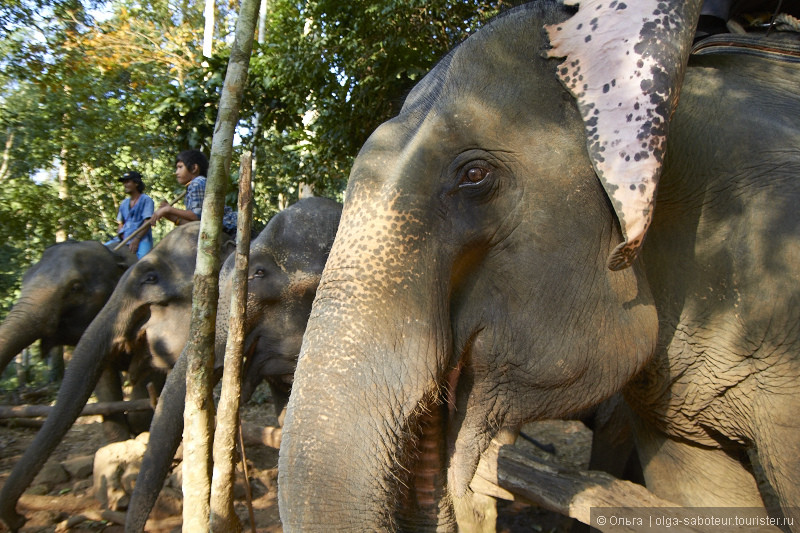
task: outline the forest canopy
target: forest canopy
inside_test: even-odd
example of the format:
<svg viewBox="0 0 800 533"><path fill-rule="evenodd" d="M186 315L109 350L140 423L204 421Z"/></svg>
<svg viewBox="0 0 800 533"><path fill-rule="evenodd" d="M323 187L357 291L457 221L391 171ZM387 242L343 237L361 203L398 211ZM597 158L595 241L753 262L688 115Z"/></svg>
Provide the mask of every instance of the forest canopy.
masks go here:
<svg viewBox="0 0 800 533"><path fill-rule="evenodd" d="M65 239L108 241L116 229L116 211L125 193L116 179L129 169L139 170L155 203L173 198L180 190L174 176L175 155L183 149L198 148L208 155L238 7L234 0L216 0L211 56L203 56L204 3L185 0L10 0L0 4L0 273L0 319L7 312L17 295L22 273L40 257L44 248ZM495 14L520 1L434 0L308 0L268 0L257 35L235 143L227 203L235 208L238 157L246 149L254 152L254 224L258 230L279 209L296 200L300 185L310 186L318 194L340 199L355 155L376 126L397 113L408 90L449 50ZM171 228L164 223L155 230L156 241Z"/></svg>

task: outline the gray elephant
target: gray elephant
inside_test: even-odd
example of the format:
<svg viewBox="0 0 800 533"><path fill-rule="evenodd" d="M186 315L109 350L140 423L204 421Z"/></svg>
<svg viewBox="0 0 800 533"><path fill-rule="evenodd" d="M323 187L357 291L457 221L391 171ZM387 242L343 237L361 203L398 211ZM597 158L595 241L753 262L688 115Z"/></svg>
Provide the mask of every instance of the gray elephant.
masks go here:
<svg viewBox="0 0 800 533"><path fill-rule="evenodd" d="M73 346L77 344L82 334L109 298L122 274L137 258L127 251L115 252L95 241L66 241L46 248L39 261L28 269L23 277L20 296L0 326L0 375L15 355L37 340L41 340L41 351L43 358L55 347L65 345Z"/></svg>
<svg viewBox="0 0 800 533"><path fill-rule="evenodd" d="M16 502L74 422L94 389L99 401L122 400L120 371L126 371L133 386L132 396L136 398L147 397L146 384L152 381L160 391L168 370L174 365L188 338L191 310L192 286L200 222L178 227L167 235L153 250L137 262L123 276L106 304L91 323L76 346L67 369L52 412L23 456L14 467L0 492L0 519L12 530L20 529L25 519L15 511ZM103 422L109 440L123 440L129 437L129 427L135 432L146 430L150 422L150 414L133 413Z"/></svg>
<svg viewBox="0 0 800 533"><path fill-rule="evenodd" d="M280 449L278 498L284 531L452 530L450 502L466 496L480 456L500 428L580 411L622 390L635 416L635 437L647 486L658 495L684 506L763 506L745 451L755 451L787 515L800 508L800 327L800 211L800 68L762 46L755 56L746 49L687 57L699 8L696 2L582 2L579 11L545 0L513 10L475 34L443 59L410 93L399 116L381 125L361 149L351 173L339 231L319 286L297 366ZM603 39L636 21L624 15L634 9L645 25L619 41L627 50L618 56ZM565 54L563 37L575 38L565 64L554 58ZM580 45L606 57L587 62ZM681 99L667 129L679 82Z"/></svg>
<svg viewBox="0 0 800 533"><path fill-rule="evenodd" d="M277 416L282 420L281 413L288 400L298 354L318 283L335 236L341 213L341 205L330 199L312 197L300 201L275 215L251 245L250 253L245 331L245 346L246 360L242 375L241 402L247 402L256 386L266 380L270 387ZM148 446L128 509L125 529L128 533L141 531L160 491L182 436L185 389L185 362L182 356L166 381L151 427ZM220 274L220 299L217 317L217 370L221 373L227 337L232 278L235 256L230 256L222 268Z"/></svg>

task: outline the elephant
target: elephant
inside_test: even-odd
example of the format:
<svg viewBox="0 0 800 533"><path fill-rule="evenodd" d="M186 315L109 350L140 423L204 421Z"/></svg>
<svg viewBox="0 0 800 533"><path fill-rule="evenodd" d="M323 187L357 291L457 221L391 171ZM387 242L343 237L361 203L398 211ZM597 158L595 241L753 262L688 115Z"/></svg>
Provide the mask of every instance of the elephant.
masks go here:
<svg viewBox="0 0 800 533"><path fill-rule="evenodd" d="M15 511L16 503L78 416L94 389L99 402L122 400L121 371L127 371L134 398L147 398L147 382L152 382L160 391L168 370L174 365L188 338L192 295L192 283L195 266L200 222L179 226L164 237L155 248L124 273L108 301L88 327L75 348L72 359L66 370L53 410L23 456L17 463L0 491L0 519L13 531L18 530L26 520ZM132 413L104 420L104 429L110 441L126 440L130 433L147 430L152 414ZM221 255L230 250L224 244Z"/></svg>
<svg viewBox="0 0 800 533"><path fill-rule="evenodd" d="M632 414L634 438L646 485L653 493L680 506L764 507L746 456L755 452L787 516L800 508L799 394L800 372L800 271L800 93L800 68L767 49L780 44L768 39L756 55L740 46L688 57L700 5L696 2L582 2L579 9L544 0L507 11L451 51L410 92L398 116L380 125L362 147L351 170L339 230L317 291L294 377L279 456L279 508L284 531L453 530L452 502L465 498L480 457L497 431L536 419L560 417L587 409L621 391ZM603 39L634 26L633 32L609 45ZM613 43L626 47L617 56Z"/></svg>
<svg viewBox="0 0 800 533"><path fill-rule="evenodd" d="M65 241L46 248L40 260L26 271L23 277L20 296L0 326L0 374L19 352L37 340L41 340L41 352L43 357L55 347L64 345L75 346L85 330L109 298L122 274L137 258L127 250L115 252L96 241Z"/></svg>
<svg viewBox="0 0 800 533"><path fill-rule="evenodd" d="M247 402L257 385L266 380L270 386L277 417L282 420L281 413L288 400L298 353L316 289L336 233L341 212L341 204L323 197L310 197L301 200L276 214L253 242L250 249L246 317L244 327L246 360L242 372L241 402ZM130 532L143 531L145 523L167 476L173 457L182 437L186 361L181 357L166 380L151 426L149 442L128 508L125 531ZM220 270L220 297L217 316L216 339L216 377L221 374L229 327L229 315L235 256L231 255Z"/></svg>

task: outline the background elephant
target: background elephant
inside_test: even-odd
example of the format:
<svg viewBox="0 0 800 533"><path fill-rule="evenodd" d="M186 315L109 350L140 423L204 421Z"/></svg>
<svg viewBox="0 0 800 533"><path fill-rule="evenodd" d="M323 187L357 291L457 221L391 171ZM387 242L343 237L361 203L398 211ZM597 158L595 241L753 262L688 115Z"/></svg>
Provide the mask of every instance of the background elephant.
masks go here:
<svg viewBox="0 0 800 533"><path fill-rule="evenodd" d="M171 232L149 253L126 271L106 304L92 322L76 346L67 369L52 412L24 455L15 466L0 493L0 519L12 530L18 529L25 521L15 510L16 502L44 464L51 453L72 425L94 389L99 401L122 400L120 371L126 371L132 384L134 397L147 397L146 386L149 380L160 390L168 369L174 365L188 337L193 281L200 222L180 226ZM125 416L103 422L110 440L128 439L129 431ZM144 431L149 425L150 413L143 416L130 414L127 421L134 431Z"/></svg>
<svg viewBox="0 0 800 533"><path fill-rule="evenodd" d="M28 269L23 277L20 296L0 326L0 374L18 353L37 340L41 339L41 353L44 358L55 346L77 344L82 334L109 298L122 274L137 258L127 250L115 252L96 241L66 241L47 248L38 262ZM55 368L58 378L63 372L63 368Z"/></svg>
<svg viewBox="0 0 800 533"><path fill-rule="evenodd" d="M256 387L265 379L269 384L277 417L282 421L281 411L287 403L303 335L318 283L333 242L341 213L341 205L329 199L312 197L301 200L275 215L251 245L249 260L248 293L246 313L245 365L243 369L242 402L246 402ZM185 392L185 362L182 356L167 379L151 427L148 446L128 509L126 532L141 531L161 489L182 436ZM217 368L221 373L227 337L235 254L227 259L220 272L220 298L217 316Z"/></svg>
<svg viewBox="0 0 800 533"><path fill-rule="evenodd" d="M800 408L800 296L798 292L800 169L800 71L796 64L744 54L710 54L693 58L682 75L681 100L672 120L654 215L648 197L632 208L620 198L655 191L655 183L625 185L606 172L601 180L592 156L621 164L656 156L634 141L635 153L623 151L621 141L607 143L592 126L599 115L641 96L651 83L641 83L637 93L589 110L584 116L556 74L581 76L593 66L579 60L564 67L546 55L545 24L560 29L575 10L545 0L511 11L471 37L440 62L409 95L399 116L379 126L361 150L351 173L339 231L321 280L305 335L286 416L279 461L279 501L284 531L447 530L454 526L448 500L465 497L480 456L498 430L538 418L559 417L594 405L622 389L635 417L635 436L647 486L664 498L686 506L762 506L744 451L755 450L787 513L800 508L800 461L797 412ZM663 105L658 116L632 110L629 120L664 130L671 106ZM594 39L580 37L605 54L597 40L606 21L599 18ZM650 75L652 71L617 72L618 79ZM666 18L672 6L689 2L659 2ZM616 81L599 93L616 94ZM676 95L677 87L663 87L663 94ZM635 4L611 2L620 11Z"/></svg>

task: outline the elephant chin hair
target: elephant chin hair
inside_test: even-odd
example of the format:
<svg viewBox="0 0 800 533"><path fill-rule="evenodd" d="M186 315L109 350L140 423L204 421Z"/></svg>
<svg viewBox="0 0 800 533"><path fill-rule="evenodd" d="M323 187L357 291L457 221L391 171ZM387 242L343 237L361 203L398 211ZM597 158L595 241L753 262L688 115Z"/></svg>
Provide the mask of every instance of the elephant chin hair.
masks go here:
<svg viewBox="0 0 800 533"><path fill-rule="evenodd" d="M405 476L397 476L402 488L397 506L398 512L397 521L401 531L413 531L425 525L430 526L453 521L453 513L447 480L448 450L452 449L447 443L448 425L455 411L455 391L462 367L460 363L443 377L436 392L423 398L409 424L411 432L404 463L400 468Z"/></svg>
<svg viewBox="0 0 800 533"><path fill-rule="evenodd" d="M446 496L447 491L445 469L447 448L445 439L448 416L447 411L446 392L442 391L423 399L409 423L410 438L395 475L401 487L396 507L398 527L402 531L418 530L424 524L430 526L436 524L439 520L440 507Z"/></svg>

